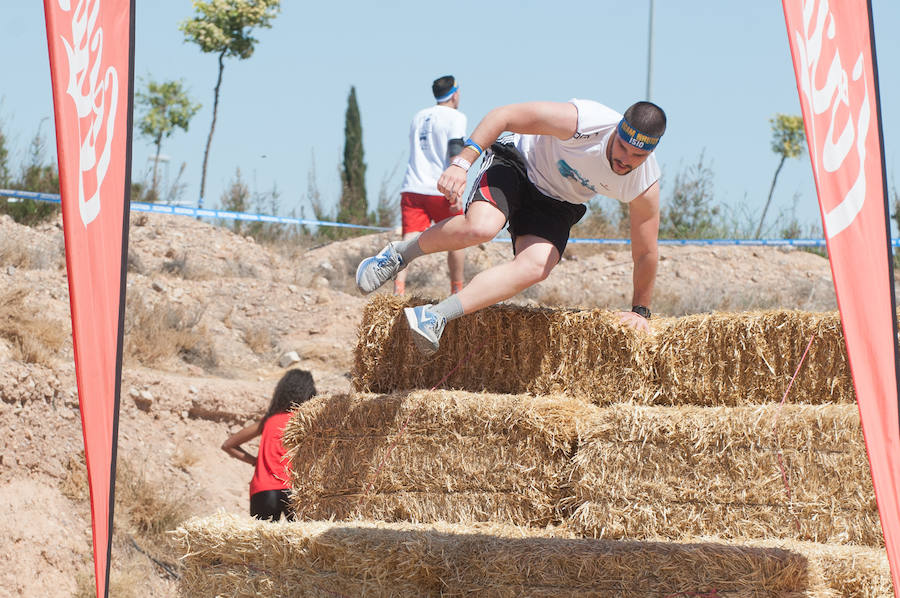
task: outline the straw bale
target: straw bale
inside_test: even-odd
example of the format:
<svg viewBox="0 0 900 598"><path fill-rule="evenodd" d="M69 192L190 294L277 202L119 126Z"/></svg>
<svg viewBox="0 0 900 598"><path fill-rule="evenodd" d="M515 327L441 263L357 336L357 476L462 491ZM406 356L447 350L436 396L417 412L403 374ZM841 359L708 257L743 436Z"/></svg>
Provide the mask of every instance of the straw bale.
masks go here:
<svg viewBox="0 0 900 598"><path fill-rule="evenodd" d="M365 308L355 354L354 385L358 391L379 392L432 388L437 385L464 390L504 393L558 393L604 405L629 400L645 404L732 405L778 401L787 388L810 338L816 337L790 392L791 401L817 404L833 402L852 403L855 399L838 312L777 311L703 314L676 318L655 318L651 323L653 334L644 335L620 324L616 315L610 311L536 308L500 304L450 322L441 340L441 350L425 359L414 348L402 308L430 300L378 295Z"/></svg>
<svg viewBox="0 0 900 598"><path fill-rule="evenodd" d="M840 319L837 312L821 313L781 310L759 312L702 314L673 319L658 336L655 351L655 372L661 391L661 398L673 404L730 405L778 401L785 392L811 337L815 336L805 361L791 389L789 398L793 402L817 403L834 402L851 403L855 398L845 348Z"/></svg>
<svg viewBox="0 0 900 598"><path fill-rule="evenodd" d="M408 394L321 396L299 407L287 425L282 439L292 463L292 506L299 517L310 519L342 519L359 516L390 521L501 521L542 526L555 521L577 435L576 424L586 418L592 406L566 397L546 398L468 393L460 391L420 391Z"/></svg>
<svg viewBox="0 0 900 598"><path fill-rule="evenodd" d="M597 410L594 420L580 424L581 438L573 463L569 526L584 536L642 539L660 538L671 539L709 535L725 538L784 538L881 546L883 539L856 405L806 405L723 407L651 407L624 404Z"/></svg>
<svg viewBox="0 0 900 598"><path fill-rule="evenodd" d="M364 311L355 354L354 385L357 390L368 392L391 392L402 390L431 388L439 384L447 388L510 394L529 393L543 394L565 392L568 396L607 403L646 396L647 373L652 370L647 340L635 331L620 324L614 313L603 310L584 311L525 307L501 304L449 322L441 340L441 349L434 355L424 359L413 346L402 307L434 301L417 297L404 299L379 294L369 302Z"/></svg>
<svg viewBox="0 0 900 598"><path fill-rule="evenodd" d="M403 524L365 521L270 523L222 513L206 518L189 520L171 535L182 552L183 573L179 587L182 598L221 596L247 598L251 596L294 597L308 596L369 597L417 596L446 598L467 596L510 597L570 597L703 596L719 598L800 597L892 597L889 571L885 551L862 547L837 547L801 542L778 541L734 543L700 538L690 543L635 542L571 538L559 529L532 529L496 524Z"/></svg>

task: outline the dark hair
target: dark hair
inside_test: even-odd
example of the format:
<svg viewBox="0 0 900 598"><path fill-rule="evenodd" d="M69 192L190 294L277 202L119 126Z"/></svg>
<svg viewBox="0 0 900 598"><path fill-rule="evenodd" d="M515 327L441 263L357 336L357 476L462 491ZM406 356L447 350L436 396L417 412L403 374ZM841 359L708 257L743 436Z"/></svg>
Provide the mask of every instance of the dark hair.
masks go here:
<svg viewBox="0 0 900 598"><path fill-rule="evenodd" d="M317 394L312 374L307 370L293 369L284 374L277 384L267 411L263 418L263 422L269 417L275 414L289 411L293 404L301 404Z"/></svg>
<svg viewBox="0 0 900 598"><path fill-rule="evenodd" d="M661 137L666 129L666 116L663 110L658 106L650 102L645 101L641 101L634 104L627 109L624 115L625 120L638 131L650 137Z"/></svg>
<svg viewBox="0 0 900 598"><path fill-rule="evenodd" d="M436 100L446 95L456 84L455 79L452 75L446 75L434 80L432 87L433 94Z"/></svg>

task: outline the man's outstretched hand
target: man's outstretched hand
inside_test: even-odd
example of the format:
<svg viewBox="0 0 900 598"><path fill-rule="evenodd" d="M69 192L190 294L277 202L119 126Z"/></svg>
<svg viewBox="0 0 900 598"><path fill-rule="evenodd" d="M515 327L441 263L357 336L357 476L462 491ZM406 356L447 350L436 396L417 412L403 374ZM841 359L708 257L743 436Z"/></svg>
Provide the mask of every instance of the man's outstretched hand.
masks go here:
<svg viewBox="0 0 900 598"><path fill-rule="evenodd" d="M651 329L649 324L649 320L632 311L617 312L621 322L626 325L643 332L650 333Z"/></svg>

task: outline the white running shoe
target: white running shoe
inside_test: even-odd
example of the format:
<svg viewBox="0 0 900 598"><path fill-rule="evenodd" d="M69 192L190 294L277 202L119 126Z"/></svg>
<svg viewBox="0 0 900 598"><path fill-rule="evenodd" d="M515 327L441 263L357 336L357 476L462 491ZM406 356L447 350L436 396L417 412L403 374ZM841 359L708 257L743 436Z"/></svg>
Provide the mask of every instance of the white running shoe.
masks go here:
<svg viewBox="0 0 900 598"><path fill-rule="evenodd" d="M390 243L376 255L362 260L359 265L356 274L356 282L360 291L367 294L377 289L390 279L394 278L405 265L400 255L393 249L393 245Z"/></svg>
<svg viewBox="0 0 900 598"><path fill-rule="evenodd" d="M447 323L443 315L430 310L434 305L427 304L411 308L403 308L413 335L413 340L418 350L426 356L434 354L439 349L439 340Z"/></svg>

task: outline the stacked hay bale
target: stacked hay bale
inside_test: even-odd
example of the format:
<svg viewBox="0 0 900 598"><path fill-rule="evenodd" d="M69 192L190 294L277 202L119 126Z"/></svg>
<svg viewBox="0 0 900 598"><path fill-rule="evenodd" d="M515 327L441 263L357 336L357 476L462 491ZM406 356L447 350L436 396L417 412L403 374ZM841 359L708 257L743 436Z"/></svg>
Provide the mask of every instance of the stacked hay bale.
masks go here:
<svg viewBox="0 0 900 598"><path fill-rule="evenodd" d="M577 453L573 460L570 526L584 536L612 538L662 538L682 541L704 535L728 539L752 538L756 539L777 538L881 547L881 529L856 405L787 405L782 408L777 405L724 407L652 407L621 405L600 410L591 421L584 423Z"/></svg>
<svg viewBox="0 0 900 598"><path fill-rule="evenodd" d="M665 320L656 339L654 350L653 385L659 389L660 401L675 405L738 405L750 403L770 403L782 397L807 347L809 351L791 390L792 401L812 404L827 403L853 403L855 397L845 350L840 318L836 312L820 313L783 310L761 312L701 314Z"/></svg>
<svg viewBox="0 0 900 598"><path fill-rule="evenodd" d="M431 522L444 520L463 522L495 521L542 527L559 521L558 509L569 474L573 447L577 438L576 423L588 416L591 406L567 397L543 398L444 391L419 391L407 394L338 396L310 402L300 408L285 429L283 440L292 462L292 505L298 516L304 519L350 518L357 517L387 521Z"/></svg>
<svg viewBox="0 0 900 598"><path fill-rule="evenodd" d="M270 528L257 523L207 520L179 532L198 588L227 595L452 596L731 596L890 596L892 587L837 315L780 311L653 320L654 335L643 337L621 326L611 312L495 307L451 323L434 358L422 359L410 344L399 298L379 297L366 308L356 356L356 395L319 397L299 407L283 438L293 463L293 506L301 522ZM811 338L813 343L784 406L778 405ZM426 390L446 377L446 390ZM226 536L230 555L221 554Z"/></svg>
<svg viewBox="0 0 900 598"><path fill-rule="evenodd" d="M647 373L652 367L648 347L639 333L620 325L616 314L603 310L578 311L574 310L521 307L502 305L479 311L471 316L449 322L442 338L440 352L424 359L413 346L402 307L434 301L420 298L403 299L389 296L376 296L364 310L355 357L354 386L359 391L381 393L435 387L497 393L565 394L570 397L605 402L642 399L653 395L653 389L646 388Z"/></svg>
<svg viewBox="0 0 900 598"><path fill-rule="evenodd" d="M710 540L688 544L580 539L562 530L529 528L498 524L485 525L388 523L371 521L279 523L261 522L242 516L221 514L189 521L176 532L175 539L185 554L180 587L184 598L278 596L283 597L382 598L408 596L444 598L478 596L505 598L531 597L628 598L646 596L725 598L757 598L764 595L788 598L824 598L842 596L891 596L890 576L882 552L871 548L831 546L798 542L748 542L737 544Z"/></svg>
<svg viewBox="0 0 900 598"><path fill-rule="evenodd" d="M430 388L440 383L443 388L488 392L545 394L558 393L603 405L627 400L638 403L681 405L733 405L770 402L781 398L811 338L813 342L791 395L809 403L854 402L853 388L838 314L779 310L733 314L723 313L652 319L653 335L646 336L620 324L618 317L610 311L533 308L500 305L448 323L438 354L424 360L412 345L402 308L427 301L378 296L364 310L355 359L354 384L359 391L382 392Z"/></svg>

